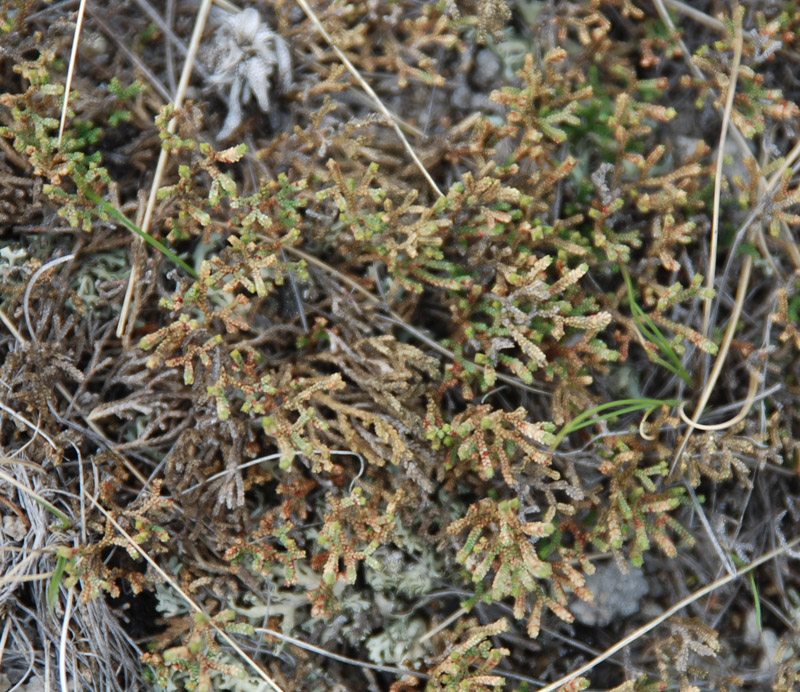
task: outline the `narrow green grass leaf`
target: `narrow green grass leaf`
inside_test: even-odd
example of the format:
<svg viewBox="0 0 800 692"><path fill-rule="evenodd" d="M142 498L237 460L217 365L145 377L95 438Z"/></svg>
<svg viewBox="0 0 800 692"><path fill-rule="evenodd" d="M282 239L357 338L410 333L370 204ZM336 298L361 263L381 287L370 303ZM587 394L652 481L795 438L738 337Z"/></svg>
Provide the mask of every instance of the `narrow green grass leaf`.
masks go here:
<svg viewBox="0 0 800 692"><path fill-rule="evenodd" d="M762 632L762 620L760 600L753 572L749 572L748 575L754 600L754 604L756 616L756 620L758 631Z"/></svg>
<svg viewBox="0 0 800 692"><path fill-rule="evenodd" d="M192 267L174 253L162 243L140 229L110 204L103 199L93 191L85 187L82 191L86 197L99 206L106 212L122 224L129 230L138 235L146 242L156 249L189 274L193 279L198 279L198 276Z"/></svg>
<svg viewBox="0 0 800 692"><path fill-rule="evenodd" d="M670 363L653 354L648 354L651 360L661 365L680 378L687 384L691 385L692 381L690 376L683 366L680 359L666 338L658 327L636 302L631 277L624 266L619 266L625 282L632 314L636 324L645 339L654 344L669 361Z"/></svg>
<svg viewBox="0 0 800 692"><path fill-rule="evenodd" d="M59 556L57 559L56 567L48 583L46 596L48 611L52 613L54 609L55 602L58 596L60 584L67 564L67 558L63 556Z"/></svg>
<svg viewBox="0 0 800 692"><path fill-rule="evenodd" d="M656 399L643 398L639 399L625 399L605 403L584 412L565 425L557 435L551 449L556 449L566 435L593 424L632 412L644 410L650 411L663 405L676 406L681 402L673 399Z"/></svg>
<svg viewBox="0 0 800 692"><path fill-rule="evenodd" d="M757 587L755 580L754 573L751 571L747 574L754 600L754 608L756 616L756 623L758 631L762 632L762 620L760 600ZM746 563L733 553L731 557L735 565L740 568L745 566Z"/></svg>

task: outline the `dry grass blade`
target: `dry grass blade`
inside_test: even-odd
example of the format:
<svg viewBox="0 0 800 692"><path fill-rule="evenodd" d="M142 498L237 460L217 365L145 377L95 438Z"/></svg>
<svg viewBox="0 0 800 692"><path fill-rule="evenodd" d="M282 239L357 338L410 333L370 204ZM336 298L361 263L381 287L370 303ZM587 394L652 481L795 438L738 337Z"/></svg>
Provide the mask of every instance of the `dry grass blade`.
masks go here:
<svg viewBox="0 0 800 692"><path fill-rule="evenodd" d="M25 570L29 568L34 561L41 555L41 551L35 550L29 552L26 556L3 574L0 578L0 587L4 587L7 585L16 585L28 581L41 581L50 578L53 572L47 573L38 572L35 574L23 574Z"/></svg>
<svg viewBox="0 0 800 692"><path fill-rule="evenodd" d="M62 618L61 629L59 643L59 680L61 687L61 692L69 692L70 688L67 672L67 647L74 592L70 587L67 594L67 600Z"/></svg>
<svg viewBox="0 0 800 692"><path fill-rule="evenodd" d="M71 521L66 515L38 493L4 472L0 470L0 479L18 489L19 491L28 495L63 522L61 527L65 529L71 527Z"/></svg>
<svg viewBox="0 0 800 692"><path fill-rule="evenodd" d="M54 440L50 436L40 429L39 425L35 425L26 418L1 402L0 403L0 410L4 411L35 433L34 436L41 435L48 443L54 452L58 452L59 449Z"/></svg>
<svg viewBox="0 0 800 692"><path fill-rule="evenodd" d="M406 676L410 676L424 680L430 678L427 674L405 668L393 666L380 665L348 657L335 654L325 649L296 638L268 628L255 628L256 632L260 632L309 652L318 654L324 657L350 665L370 670Z"/></svg>
<svg viewBox="0 0 800 692"><path fill-rule="evenodd" d="M84 19L87 0L80 0L70 57L68 68L66 81L62 104L62 109L58 134L57 147L60 149L66 122L69 98L77 57L81 31Z"/></svg>
<svg viewBox="0 0 800 692"><path fill-rule="evenodd" d="M26 324L33 343L38 346L38 339L30 317L30 297L34 286L42 274L55 267L75 259L75 255L71 254L50 261L42 265L31 277L25 291L23 305Z"/></svg>
<svg viewBox="0 0 800 692"><path fill-rule="evenodd" d="M338 47L325 29L318 17L306 0L296 0L298 4L320 32L350 73L355 77L359 84L370 97L375 105L391 124L413 161L437 196L444 197L443 193L433 179L406 138L396 120L377 95L348 58Z"/></svg>
<svg viewBox="0 0 800 692"><path fill-rule="evenodd" d="M748 253L743 260L733 306L723 338L714 365L701 393L690 422L682 441L673 459L670 469L671 477L680 459L713 391L726 360L742 311L748 290L753 264L753 258ZM762 194L762 200L766 200L777 187L784 173L800 155L800 140L768 181ZM743 407L745 411L749 410L753 398L749 396ZM754 217L758 210L754 210L751 215L745 223L745 227L749 226L749 221Z"/></svg>
<svg viewBox="0 0 800 692"><path fill-rule="evenodd" d="M2 635L1 633L0 638L0 669L2 669L2 664L3 656L5 651L11 624L10 618L5 618Z"/></svg>
<svg viewBox="0 0 800 692"><path fill-rule="evenodd" d="M28 342L17 329L13 321L8 317L4 311L0 310L0 319L15 339L21 346L25 346Z"/></svg>
<svg viewBox="0 0 800 692"><path fill-rule="evenodd" d="M173 103L175 110L180 109L183 103L208 16L213 0L203 0L198 10L190 43ZM169 154L166 149L161 148L141 226L143 233L149 233L158 190L161 184ZM121 311L117 329L117 336L121 338L125 331L127 316L126 311ZM170 134L174 133L178 123L173 119L168 123L167 130ZM132 268L129 284L135 282L137 272Z"/></svg>
<svg viewBox="0 0 800 692"><path fill-rule="evenodd" d="M444 619L433 628L431 629L417 640L421 643L430 639L440 632L446 629L450 625L464 615L468 614L468 610L464 608L460 608Z"/></svg>

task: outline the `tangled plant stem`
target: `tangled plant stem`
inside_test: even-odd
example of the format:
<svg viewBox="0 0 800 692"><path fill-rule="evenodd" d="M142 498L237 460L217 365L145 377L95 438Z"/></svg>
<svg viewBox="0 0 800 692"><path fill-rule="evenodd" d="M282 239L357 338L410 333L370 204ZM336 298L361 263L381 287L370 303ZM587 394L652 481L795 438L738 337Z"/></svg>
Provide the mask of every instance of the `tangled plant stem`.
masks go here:
<svg viewBox="0 0 800 692"><path fill-rule="evenodd" d="M2 550L1 608L17 619L4 657L19 684L30 658L22 634L61 643L46 664L83 689L134 689L141 661L123 666L86 632L124 630L103 594L124 602L152 589L167 630L127 634L153 641L143 659L152 689L350 688L362 685L359 667L396 692L510 688L528 666L569 692L589 686L576 657L586 652L547 623L571 620L597 588L589 576L602 559L664 583L647 603L674 615L690 601L673 602L688 579L719 589L760 561L713 582L719 564L758 555L769 530L793 556L797 413L798 250L785 233L800 224L800 192L787 171L800 147L789 140L800 94L773 58L793 57L800 15L757 7L716 20L674 3L686 23L679 39L672 26L631 0L565 0L509 6L501 0L332 2L268 0L203 33L208 4L175 7L172 18L120 4L135 39L127 54L113 38L117 19L87 12L81 46L96 53L68 65L77 89L67 96L60 56L69 53L61 6L39 12L35 2L0 14L6 77L0 98L0 218L9 242L0 252L0 311L12 337L0 342L4 455L37 466L34 486L23 462L9 465L1 528L24 556ZM636 633L616 646L643 676L623 682L616 692L723 686L759 666L763 650L724 633L751 619L753 600L737 593L697 615L643 625L642 613L616 616L602 636ZM797 577L778 559L756 579L786 622ZM721 179L724 129L740 145L763 154L726 187ZM175 82L171 46L183 44L195 25L173 104L162 108L163 84ZM699 424L706 405L720 412L744 403L726 425ZM143 181L153 185L140 223L129 220ZM59 544L57 554L32 552L27 532ZM795 670L784 664L772 692L789 692ZM620 680L624 669L592 673L595 688ZM688 121L701 124L686 147L673 146ZM765 616L764 628L791 647L790 633ZM279 641L310 653L280 662ZM692 419L680 399L702 385ZM100 86L98 64L113 64L116 80ZM248 141L220 150L213 142L219 133ZM181 269L155 262L135 234ZM743 277L732 302L725 289L738 269ZM202 46L209 59L205 73L193 62ZM727 315L730 325L719 344L717 324ZM718 358L706 379L702 354ZM55 629L47 610L68 614ZM69 522L48 527L53 509ZM24 314L30 338L13 326ZM196 103L185 99L193 73ZM144 86L132 74L146 63ZM639 431L622 427L640 414ZM20 603L36 604L36 622Z"/></svg>

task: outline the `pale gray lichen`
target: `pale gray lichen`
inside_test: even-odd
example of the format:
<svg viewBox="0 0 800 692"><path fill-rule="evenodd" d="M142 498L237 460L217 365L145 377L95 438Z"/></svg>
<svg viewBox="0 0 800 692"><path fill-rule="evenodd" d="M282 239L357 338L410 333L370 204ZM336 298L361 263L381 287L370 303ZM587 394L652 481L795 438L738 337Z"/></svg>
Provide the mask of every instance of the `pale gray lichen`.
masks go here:
<svg viewBox="0 0 800 692"><path fill-rule="evenodd" d="M370 567L365 567L365 578L368 585L377 593L394 592L405 597L417 596L428 592L432 587L434 579L438 578L440 574L431 551L418 561L410 561L403 552L384 547L375 552L375 556L381 564L381 569L377 570Z"/></svg>
<svg viewBox="0 0 800 692"><path fill-rule="evenodd" d="M372 662L384 665L398 665L406 663L417 665L423 658L427 652L426 648L419 640L427 631L425 623L421 618L415 618L407 619L403 618L396 621L387 626L382 632L369 638L366 643L369 658Z"/></svg>
<svg viewBox="0 0 800 692"><path fill-rule="evenodd" d="M208 81L223 93L228 103L228 113L217 138L224 141L241 125L243 115L242 106L254 96L262 112L269 113L271 108L270 93L273 88L279 93L286 93L292 87L292 68L290 51L284 40L262 21L258 12L251 7L239 13L228 15L222 22L214 35L212 43L205 56L211 72Z"/></svg>
<svg viewBox="0 0 800 692"><path fill-rule="evenodd" d="M20 247L16 248L11 245L6 245L0 249L0 257L6 262L8 267L14 267L18 261L23 261L28 258L28 253L26 249Z"/></svg>
<svg viewBox="0 0 800 692"><path fill-rule="evenodd" d="M585 585L593 594L592 602L577 600L570 606L570 610L577 620L587 625L605 627L618 618L629 616L638 611L640 599L649 592L647 581L640 569L630 569L628 574L622 574L616 564L612 562L596 569L595 573L587 577Z"/></svg>

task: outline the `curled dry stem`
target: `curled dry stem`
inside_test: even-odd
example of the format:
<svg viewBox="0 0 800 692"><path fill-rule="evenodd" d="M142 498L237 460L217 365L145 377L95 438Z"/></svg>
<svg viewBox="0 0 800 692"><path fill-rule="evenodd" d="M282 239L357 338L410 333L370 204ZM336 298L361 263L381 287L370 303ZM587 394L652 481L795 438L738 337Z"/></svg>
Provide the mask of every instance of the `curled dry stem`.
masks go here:
<svg viewBox="0 0 800 692"><path fill-rule="evenodd" d="M719 431L727 429L735 425L744 419L749 412L755 400L758 386L760 380L757 372L753 371L750 375L748 391L744 404L738 413L732 418L722 423L710 425L699 423L691 420L685 413L685 402L681 402L678 408L679 415L685 423L695 429L706 431Z"/></svg>
<svg viewBox="0 0 800 692"><path fill-rule="evenodd" d="M24 298L23 302L26 325L32 340L35 345L39 345L38 339L30 318L30 310L29 303L32 290L39 277L51 268L70 261L75 258L75 254L71 254L52 260L44 264L36 270L29 281L24 294Z"/></svg>

